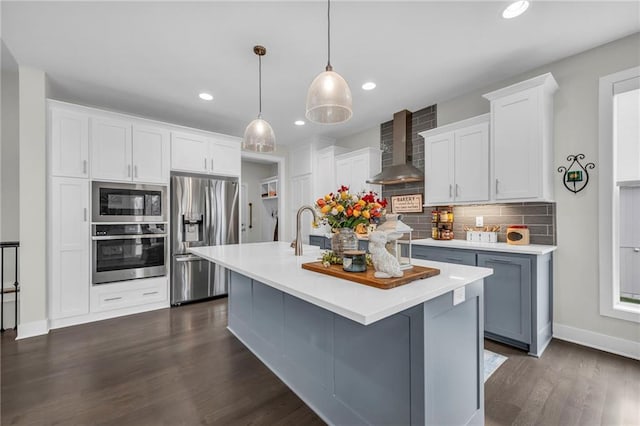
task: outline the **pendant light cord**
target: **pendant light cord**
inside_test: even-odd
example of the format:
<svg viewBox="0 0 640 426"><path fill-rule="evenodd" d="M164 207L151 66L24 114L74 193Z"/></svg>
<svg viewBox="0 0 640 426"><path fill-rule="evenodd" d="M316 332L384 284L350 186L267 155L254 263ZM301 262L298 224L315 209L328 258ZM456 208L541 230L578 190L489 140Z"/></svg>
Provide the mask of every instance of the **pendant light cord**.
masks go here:
<svg viewBox="0 0 640 426"><path fill-rule="evenodd" d="M260 54L259 56L259 117L261 117L262 102L261 97L261 60L262 56Z"/></svg>
<svg viewBox="0 0 640 426"><path fill-rule="evenodd" d="M327 18L328 24L327 28L328 48L328 57L327 70L331 70L332 68L330 62L331 45L330 40L330 24L331 26L330 19L330 0L327 0L328 5L327 10Z"/></svg>

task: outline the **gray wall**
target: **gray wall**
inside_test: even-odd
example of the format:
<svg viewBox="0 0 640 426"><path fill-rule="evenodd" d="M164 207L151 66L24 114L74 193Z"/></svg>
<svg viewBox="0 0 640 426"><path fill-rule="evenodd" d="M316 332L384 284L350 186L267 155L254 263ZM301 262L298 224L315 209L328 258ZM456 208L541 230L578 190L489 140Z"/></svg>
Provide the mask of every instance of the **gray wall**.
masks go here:
<svg viewBox="0 0 640 426"><path fill-rule="evenodd" d="M19 241L19 170L18 166L19 156L19 95L18 64L4 42L1 41L1 112L0 175L0 241ZM12 249L5 252L5 287L11 287L14 279L14 251Z"/></svg>
<svg viewBox="0 0 640 426"><path fill-rule="evenodd" d="M548 72L553 74L559 85L559 89L555 96L554 167L566 164L566 155L582 153L586 155L586 160L596 164L589 186L576 195L563 188L560 173L555 176L556 221L558 250L554 253L554 323L609 336L640 342L640 328L638 324L599 315L599 308L598 197L598 93L599 77L640 65L640 33L636 34L530 71L474 92L438 104L438 122L442 125L489 112L489 103L481 95L490 91Z"/></svg>
<svg viewBox="0 0 640 426"><path fill-rule="evenodd" d="M336 140L336 145L350 149L350 151L368 147L379 148L380 146L380 126L375 126L373 127L359 132Z"/></svg>

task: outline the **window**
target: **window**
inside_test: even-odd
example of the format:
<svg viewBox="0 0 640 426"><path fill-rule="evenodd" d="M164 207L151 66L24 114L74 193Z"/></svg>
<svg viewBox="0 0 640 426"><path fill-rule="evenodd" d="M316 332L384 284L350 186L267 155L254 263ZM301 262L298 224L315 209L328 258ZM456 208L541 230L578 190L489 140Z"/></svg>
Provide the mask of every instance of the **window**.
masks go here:
<svg viewBox="0 0 640 426"><path fill-rule="evenodd" d="M607 316L640 322L640 66L600 78L599 105L599 156L600 164L599 187L600 289L600 313Z"/></svg>

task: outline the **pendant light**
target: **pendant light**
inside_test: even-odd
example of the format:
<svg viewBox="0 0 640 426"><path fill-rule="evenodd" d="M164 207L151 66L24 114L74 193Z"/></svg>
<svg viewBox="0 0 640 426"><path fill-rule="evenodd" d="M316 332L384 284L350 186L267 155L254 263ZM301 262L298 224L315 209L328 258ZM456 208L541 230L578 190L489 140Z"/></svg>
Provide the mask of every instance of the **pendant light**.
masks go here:
<svg viewBox="0 0 640 426"><path fill-rule="evenodd" d="M328 58L327 65L324 72L320 73L313 81L308 90L306 104L306 116L310 121L321 124L334 124L344 122L350 119L352 115L352 98L350 89L344 78L334 71L330 63L330 0L328 0L327 14L328 26Z"/></svg>
<svg viewBox="0 0 640 426"><path fill-rule="evenodd" d="M262 119L261 83L261 59L266 53L266 48L262 46L258 45L253 47L253 52L258 55L259 61L259 112L258 117L249 123L245 130L242 146L243 150L258 152L273 152L275 149L275 135L269 123Z"/></svg>

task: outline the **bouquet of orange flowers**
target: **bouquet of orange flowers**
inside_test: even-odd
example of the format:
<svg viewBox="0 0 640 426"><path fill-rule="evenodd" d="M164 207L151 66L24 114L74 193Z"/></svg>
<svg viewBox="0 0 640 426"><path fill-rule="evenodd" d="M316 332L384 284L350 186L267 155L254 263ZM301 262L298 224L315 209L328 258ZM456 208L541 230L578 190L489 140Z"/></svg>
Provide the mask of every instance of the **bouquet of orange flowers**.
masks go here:
<svg viewBox="0 0 640 426"><path fill-rule="evenodd" d="M347 186L342 185L335 193L330 193L316 200L315 206L318 211L323 223L328 223L332 229L343 228L356 228L359 223L367 224L384 214L387 204L387 200L377 198L377 194L371 191L368 192L364 191L360 193L351 195Z"/></svg>

